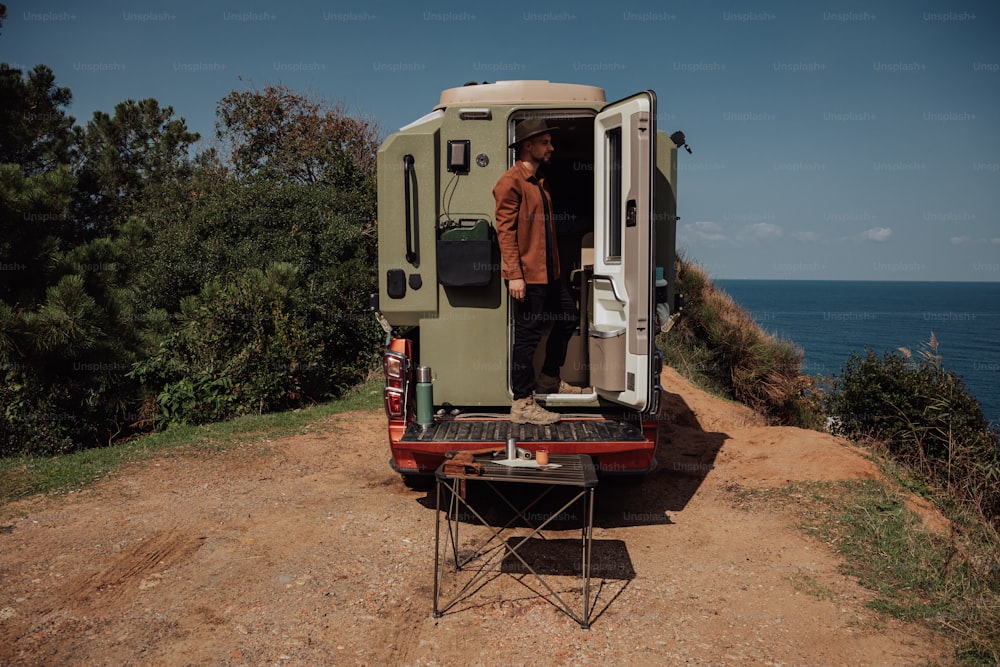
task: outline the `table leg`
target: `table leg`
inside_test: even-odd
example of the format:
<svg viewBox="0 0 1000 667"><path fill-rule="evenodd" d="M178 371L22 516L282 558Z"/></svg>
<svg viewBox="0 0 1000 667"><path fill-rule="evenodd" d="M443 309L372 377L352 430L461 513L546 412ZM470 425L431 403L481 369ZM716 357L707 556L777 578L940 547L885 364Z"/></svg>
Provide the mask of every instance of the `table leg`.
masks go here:
<svg viewBox="0 0 1000 667"><path fill-rule="evenodd" d="M441 575L439 567L440 545L440 525L441 503L441 487L442 483L439 479L435 485L436 489L435 510L435 551L434 574L433 597L433 618L439 618L441 617L438 607L440 587L440 579Z"/></svg>
<svg viewBox="0 0 1000 667"><path fill-rule="evenodd" d="M583 542L583 595L584 601L583 618L581 622L581 628L589 629L590 580L593 531L594 489L590 487L584 499L585 511Z"/></svg>
<svg viewBox="0 0 1000 667"><path fill-rule="evenodd" d="M461 482L453 481L445 484L450 494L449 499L449 506L446 521L451 542L454 566L456 572L461 570L457 546L459 538L458 532L460 527L459 506L458 498L460 497L456 487Z"/></svg>
<svg viewBox="0 0 1000 667"><path fill-rule="evenodd" d="M528 518L527 513L549 493L555 485L550 485L524 507L517 506L488 479L484 480L494 493L514 514L507 523L497 530L459 491L459 483L464 485L465 479L453 479L437 478L435 488L435 553L433 603L433 616L439 619L490 574L502 568L505 558L511 557L520 563L548 593L553 604L579 623L582 629L590 629L590 578L592 566L593 521L595 498L595 489L591 486L582 489L552 514L537 524ZM582 615L578 616L567 603L525 559L519 549L537 536L544 540L549 538L542 532L566 510L578 503L582 501L581 540L581 568L583 601ZM478 570L445 605L441 605L441 598L444 579L442 557L448 553L450 547L441 544L441 514L444 510L447 527L447 539L451 541L450 551L453 557L456 573L473 561L480 561ZM472 554L460 560L458 547L460 515L468 510L470 519L475 518L490 534ZM511 545L512 540L504 540L504 533L518 522L519 518L527 524L528 533ZM494 541L499 542L499 551L490 548ZM443 492L449 494L446 504L442 496Z"/></svg>

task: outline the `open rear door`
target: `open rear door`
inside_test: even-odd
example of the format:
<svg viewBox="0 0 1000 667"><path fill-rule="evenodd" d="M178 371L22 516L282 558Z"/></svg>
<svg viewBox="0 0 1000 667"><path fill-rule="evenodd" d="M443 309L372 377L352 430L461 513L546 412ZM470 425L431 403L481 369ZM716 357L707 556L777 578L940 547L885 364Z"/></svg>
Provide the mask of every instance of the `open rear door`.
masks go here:
<svg viewBox="0 0 1000 667"><path fill-rule="evenodd" d="M653 211L656 128L656 96L652 91L646 91L608 105L596 116L594 128L595 221L594 240L594 269L588 331L591 382L600 396L616 403L642 411L653 405L656 380L652 378L655 342L653 253L655 248Z"/></svg>

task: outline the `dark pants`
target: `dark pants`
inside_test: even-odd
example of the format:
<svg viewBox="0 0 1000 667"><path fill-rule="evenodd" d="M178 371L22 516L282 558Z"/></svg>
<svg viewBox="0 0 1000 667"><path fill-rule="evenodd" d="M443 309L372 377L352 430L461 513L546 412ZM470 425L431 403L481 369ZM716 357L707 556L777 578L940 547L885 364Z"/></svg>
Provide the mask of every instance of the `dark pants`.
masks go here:
<svg viewBox="0 0 1000 667"><path fill-rule="evenodd" d="M557 280L546 285L527 284L524 301L514 301L514 340L510 364L513 396L515 400L532 396L536 382L533 366L535 351L547 327L552 326L547 342L544 361L541 372L546 375L557 377L565 361L568 344L578 324L579 315L574 301L563 283Z"/></svg>

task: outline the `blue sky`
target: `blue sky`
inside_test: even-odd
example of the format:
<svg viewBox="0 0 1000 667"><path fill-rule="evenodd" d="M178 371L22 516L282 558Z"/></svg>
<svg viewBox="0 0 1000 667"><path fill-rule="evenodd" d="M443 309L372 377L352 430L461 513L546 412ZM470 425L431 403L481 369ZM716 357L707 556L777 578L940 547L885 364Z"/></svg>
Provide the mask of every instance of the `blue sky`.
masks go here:
<svg viewBox="0 0 1000 667"><path fill-rule="evenodd" d="M0 36L0 60L25 68L44 62L74 94L71 112L79 123L127 98L155 97L211 142L216 102L233 89L279 83L343 104L351 111L373 116L387 133L431 110L441 90L470 80L539 79L601 86L610 101L650 87L658 93L660 129L684 129L694 153L679 156L679 247L717 278L1000 281L1000 38L1000 4L993 2L775 1L717 3L682 0L596 4L565 2L194 2L8 2L8 17Z"/></svg>

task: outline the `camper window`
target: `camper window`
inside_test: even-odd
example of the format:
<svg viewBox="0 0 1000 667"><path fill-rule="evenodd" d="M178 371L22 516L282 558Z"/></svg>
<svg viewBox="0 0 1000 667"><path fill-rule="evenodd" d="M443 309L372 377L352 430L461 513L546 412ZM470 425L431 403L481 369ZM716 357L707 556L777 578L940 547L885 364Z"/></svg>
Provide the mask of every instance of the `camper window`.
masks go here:
<svg viewBox="0 0 1000 667"><path fill-rule="evenodd" d="M607 261L620 261L621 257L622 222L622 132L619 126L606 132L605 136L607 160L607 170L605 186L607 195L605 199L608 209L605 216L608 222L606 232Z"/></svg>

